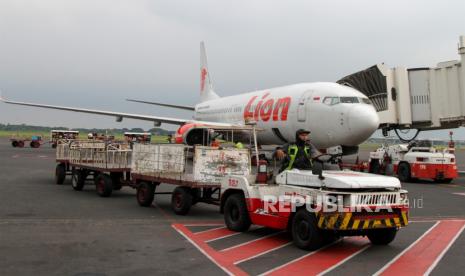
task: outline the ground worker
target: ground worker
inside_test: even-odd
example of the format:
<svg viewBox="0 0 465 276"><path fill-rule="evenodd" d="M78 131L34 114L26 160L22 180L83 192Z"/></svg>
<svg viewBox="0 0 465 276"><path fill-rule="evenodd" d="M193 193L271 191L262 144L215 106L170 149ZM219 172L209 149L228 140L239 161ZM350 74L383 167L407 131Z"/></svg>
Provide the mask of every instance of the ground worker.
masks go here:
<svg viewBox="0 0 465 276"><path fill-rule="evenodd" d="M243 149L244 147L244 146L241 142L237 142L235 145L236 149Z"/></svg>
<svg viewBox="0 0 465 276"><path fill-rule="evenodd" d="M314 146L311 145L309 138L310 131L302 129L299 129L296 133L295 142L286 144L276 150L275 155L278 160L284 160L280 171L295 169L306 170L312 170L312 157L318 156L318 153Z"/></svg>

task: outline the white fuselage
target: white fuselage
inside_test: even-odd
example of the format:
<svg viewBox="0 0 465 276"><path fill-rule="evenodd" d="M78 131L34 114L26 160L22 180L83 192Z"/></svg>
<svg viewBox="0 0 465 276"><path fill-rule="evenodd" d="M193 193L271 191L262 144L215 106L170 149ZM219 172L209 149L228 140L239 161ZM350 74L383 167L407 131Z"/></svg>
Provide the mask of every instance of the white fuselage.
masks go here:
<svg viewBox="0 0 465 276"><path fill-rule="evenodd" d="M243 124L249 122L256 122L258 128L264 129L258 133L259 144L281 144L294 141L297 129L306 129L311 131L311 142L320 149L341 145L348 146L357 146L371 136L379 125L379 119L376 111L369 101L367 97L355 89L335 83L317 82L319 83L304 83L258 91L206 101L196 105L194 119L201 121L222 122Z"/></svg>

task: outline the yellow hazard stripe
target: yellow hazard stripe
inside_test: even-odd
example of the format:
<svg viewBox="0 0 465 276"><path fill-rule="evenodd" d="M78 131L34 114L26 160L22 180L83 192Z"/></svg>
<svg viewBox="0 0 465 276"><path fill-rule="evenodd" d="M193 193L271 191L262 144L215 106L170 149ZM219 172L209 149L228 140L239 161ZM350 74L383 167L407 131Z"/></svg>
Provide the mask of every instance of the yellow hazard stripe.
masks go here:
<svg viewBox="0 0 465 276"><path fill-rule="evenodd" d="M352 229L358 229L359 223L360 225L360 220L356 219L357 220L354 220L353 224Z"/></svg>
<svg viewBox="0 0 465 276"><path fill-rule="evenodd" d="M390 219L385 219L385 223L387 227L391 227L392 226L391 221Z"/></svg>
<svg viewBox="0 0 465 276"><path fill-rule="evenodd" d="M320 215L318 223L318 227L321 228L322 228L325 218L325 217L324 215Z"/></svg>
<svg viewBox="0 0 465 276"><path fill-rule="evenodd" d="M407 217L406 212L401 212L404 225L407 225L408 224L408 220Z"/></svg>
<svg viewBox="0 0 465 276"><path fill-rule="evenodd" d="M396 226L400 226L400 221L398 217L394 217L393 220L394 218L394 222Z"/></svg>
<svg viewBox="0 0 465 276"><path fill-rule="evenodd" d="M367 229L369 227L370 221L371 220L365 220L365 221L362 228L365 229Z"/></svg>
<svg viewBox="0 0 465 276"><path fill-rule="evenodd" d="M342 222L340 226L341 231L342 230L346 229L349 223L352 216L352 214L350 213L346 213Z"/></svg>
<svg viewBox="0 0 465 276"><path fill-rule="evenodd" d="M339 216L340 215L334 215L332 216L331 216L329 220L327 226L326 224L326 228L330 228L330 229L334 227L334 225L337 220Z"/></svg>

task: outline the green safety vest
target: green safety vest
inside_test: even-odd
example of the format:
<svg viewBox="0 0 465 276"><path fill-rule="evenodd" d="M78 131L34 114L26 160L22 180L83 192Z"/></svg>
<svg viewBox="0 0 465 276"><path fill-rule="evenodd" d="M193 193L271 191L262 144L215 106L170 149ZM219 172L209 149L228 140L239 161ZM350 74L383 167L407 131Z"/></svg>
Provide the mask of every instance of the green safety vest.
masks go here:
<svg viewBox="0 0 465 276"><path fill-rule="evenodd" d="M290 145L288 148L288 154L290 158L289 164L288 165L285 170L291 170L295 161L296 155L297 157L298 149L299 149L297 145ZM312 165L312 161L310 157L310 148L309 146L305 146L304 148L304 152L307 158L309 158L310 162L311 166Z"/></svg>

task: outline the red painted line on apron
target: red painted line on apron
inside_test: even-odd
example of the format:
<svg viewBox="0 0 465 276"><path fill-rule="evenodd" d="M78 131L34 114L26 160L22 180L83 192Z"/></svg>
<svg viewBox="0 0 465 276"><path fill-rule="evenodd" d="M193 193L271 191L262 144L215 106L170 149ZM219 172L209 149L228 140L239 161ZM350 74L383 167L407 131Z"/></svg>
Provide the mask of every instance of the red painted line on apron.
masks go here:
<svg viewBox="0 0 465 276"><path fill-rule="evenodd" d="M196 237L196 239L204 241L208 241L228 236L239 233L230 230L225 227L224 228L214 229L212 229L208 231L203 231L202 233L194 234Z"/></svg>
<svg viewBox="0 0 465 276"><path fill-rule="evenodd" d="M457 237L463 229L465 222L464 220L460 221L441 221L430 229L428 233L416 241L415 244L402 253L390 263L384 267L378 272L375 274L388 275L422 275L429 271L431 266L435 265L450 247L451 244Z"/></svg>
<svg viewBox="0 0 465 276"><path fill-rule="evenodd" d="M265 273L263 275L315 275L320 273L329 269L362 250L367 249L365 248L371 244L366 238L347 238L342 241L314 253L310 253L304 257L290 262L278 268Z"/></svg>
<svg viewBox="0 0 465 276"><path fill-rule="evenodd" d="M227 249L222 251L223 254L230 262L235 263L245 259L247 259L262 253L281 246L285 244L289 243L288 233L277 233L279 234L270 236L251 242L246 243L242 245L237 246L231 249Z"/></svg>
<svg viewBox="0 0 465 276"><path fill-rule="evenodd" d="M236 266L223 254L216 251L206 244L203 239L199 239L199 236L203 236L201 235L196 235L183 225L181 224L173 224L172 226L182 235L187 239L208 258L218 266L229 275L237 275L239 276L244 275L248 275L247 273Z"/></svg>

